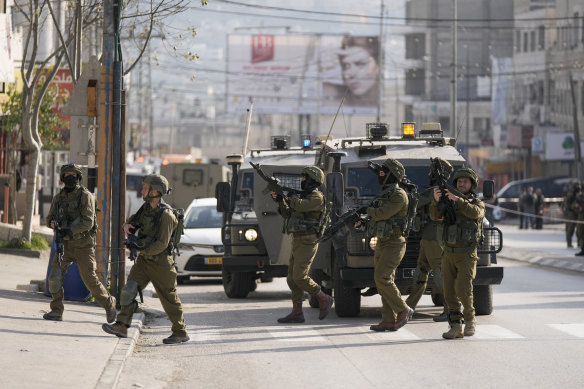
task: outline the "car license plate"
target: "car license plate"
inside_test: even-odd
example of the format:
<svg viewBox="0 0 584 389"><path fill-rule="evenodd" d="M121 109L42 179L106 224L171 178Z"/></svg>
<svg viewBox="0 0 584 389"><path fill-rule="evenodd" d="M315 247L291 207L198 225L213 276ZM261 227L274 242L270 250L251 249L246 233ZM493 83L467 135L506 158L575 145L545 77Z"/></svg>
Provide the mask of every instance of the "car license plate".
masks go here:
<svg viewBox="0 0 584 389"><path fill-rule="evenodd" d="M212 265L221 265L222 263L222 257L207 257L209 258L205 258L205 264Z"/></svg>

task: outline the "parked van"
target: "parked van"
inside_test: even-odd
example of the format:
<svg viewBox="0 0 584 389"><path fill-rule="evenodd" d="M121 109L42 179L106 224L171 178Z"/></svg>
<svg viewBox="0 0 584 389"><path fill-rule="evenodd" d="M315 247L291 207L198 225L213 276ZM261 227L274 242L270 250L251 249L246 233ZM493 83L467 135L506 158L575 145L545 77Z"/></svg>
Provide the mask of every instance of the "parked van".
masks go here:
<svg viewBox="0 0 584 389"><path fill-rule="evenodd" d="M534 178L511 181L497 192L497 203L498 207L493 211L493 216L495 220L500 220L506 217L517 217L517 215L511 212L506 212L507 210L514 211L518 211L519 207L519 199L522 188L527 189L532 186L534 192L540 187L545 200L544 211L544 216L561 217L561 205L565 193L571 184L577 182L579 179L563 176L553 176L551 177Z"/></svg>

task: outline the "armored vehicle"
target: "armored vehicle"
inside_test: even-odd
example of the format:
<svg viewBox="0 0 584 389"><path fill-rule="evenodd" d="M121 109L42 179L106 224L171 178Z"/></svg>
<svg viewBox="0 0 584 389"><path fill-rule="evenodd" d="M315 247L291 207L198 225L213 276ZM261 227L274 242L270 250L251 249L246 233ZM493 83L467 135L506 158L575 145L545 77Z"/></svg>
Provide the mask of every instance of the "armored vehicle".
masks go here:
<svg viewBox="0 0 584 389"><path fill-rule="evenodd" d="M407 177L417 185L420 192L429 186L430 158L439 157L449 161L456 170L466 165L466 161L455 148L455 139L445 138L439 129L424 130L416 134L413 126L404 126L410 131L399 137L387 137L387 124L371 123L366 126L366 136L353 138L327 139L315 145L315 149L299 147L283 148L274 147L270 150L253 150L244 157L232 157L228 162L234 169L232 184L222 183L217 186L218 210L224 211L223 242L225 246L223 265L223 281L226 294L230 297L244 297L256 287L255 279L262 277L286 276L290 247L290 238L282 233L282 219L277 213L277 204L262 190L267 185L252 169L248 162L260 163L266 174L275 176L285 186L299 189L300 171L303 166L316 164L326 173L326 185L322 190L333 207L333 220L347 211L369 204L381 190L375 173L367 167L370 161L380 164L387 158L397 159L405 166ZM360 311L361 291L369 287L375 287L373 263L375 240L352 228L344 228L331 239L321 242L311 272L312 278L322 285L324 292L334 295L336 312L341 317L358 315ZM492 313L492 285L501 283L504 268L496 266L496 255L502 248L502 235L500 231L485 224L483 244L480 248L474 289L476 313L480 315ZM402 294L407 295L411 290L418 257L420 234L412 231L408 238L406 253L396 273L395 282ZM443 296L436 290L430 278L426 293L432 295L433 302L437 305L443 304ZM493 182L487 182L482 189L485 194L493 193ZM318 307L317 300L310 299L310 306Z"/></svg>

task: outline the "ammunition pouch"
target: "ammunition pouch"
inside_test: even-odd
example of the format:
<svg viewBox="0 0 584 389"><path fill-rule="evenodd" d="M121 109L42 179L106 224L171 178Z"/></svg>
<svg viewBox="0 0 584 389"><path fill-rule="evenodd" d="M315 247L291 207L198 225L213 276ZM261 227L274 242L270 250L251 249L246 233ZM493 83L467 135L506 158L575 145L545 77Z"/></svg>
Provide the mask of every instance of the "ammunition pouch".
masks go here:
<svg viewBox="0 0 584 389"><path fill-rule="evenodd" d="M387 238L391 237L395 235L401 236L403 231L407 224L407 216L394 216L388 219L376 221L371 220L368 224L367 229L367 235L371 237L383 238Z"/></svg>

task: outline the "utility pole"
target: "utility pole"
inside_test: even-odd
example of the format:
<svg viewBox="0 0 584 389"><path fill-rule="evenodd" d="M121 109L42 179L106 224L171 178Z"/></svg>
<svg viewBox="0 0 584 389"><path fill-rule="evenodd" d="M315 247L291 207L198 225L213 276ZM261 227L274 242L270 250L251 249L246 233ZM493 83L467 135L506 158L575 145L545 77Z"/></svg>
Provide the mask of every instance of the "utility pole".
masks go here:
<svg viewBox="0 0 584 389"><path fill-rule="evenodd" d="M574 131L575 151L575 161L578 180L582 182L582 161L581 156L580 137L579 133L578 112L576 101L576 97L575 93L574 82L572 72L569 72L569 78L572 102L572 110Z"/></svg>
<svg viewBox="0 0 584 389"><path fill-rule="evenodd" d="M451 33L452 55L451 74L450 101L450 127L452 136L456 136L456 114L457 92L457 85L456 81L457 75L457 0L452 0L452 18Z"/></svg>
<svg viewBox="0 0 584 389"><path fill-rule="evenodd" d="M382 100L383 96L383 89L384 57L383 30L384 8L384 0L381 0L380 14L379 35L379 42L378 40L379 47L378 51L379 55L378 74L378 96L377 109L376 122L379 123L380 121Z"/></svg>
<svg viewBox="0 0 584 389"><path fill-rule="evenodd" d="M465 44L466 52L466 67L465 71L466 91L466 128L465 133L466 137L465 142L465 146L466 150L465 155L467 162L469 158L469 135L470 131L469 112L470 99L469 68L469 51L470 49L469 44Z"/></svg>

